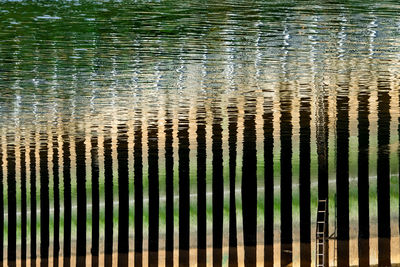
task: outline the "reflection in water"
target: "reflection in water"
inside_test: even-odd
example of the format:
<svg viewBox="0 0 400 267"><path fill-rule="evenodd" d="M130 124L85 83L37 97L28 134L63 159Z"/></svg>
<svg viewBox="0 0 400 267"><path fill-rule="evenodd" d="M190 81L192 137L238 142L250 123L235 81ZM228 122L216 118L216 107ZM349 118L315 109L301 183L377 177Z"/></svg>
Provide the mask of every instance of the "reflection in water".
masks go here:
<svg viewBox="0 0 400 267"><path fill-rule="evenodd" d="M378 264L381 266L390 266L391 262L390 257L390 239L391 235L390 218L390 163L389 159L390 129L390 98L389 93L390 87L388 81L379 79L378 82L378 148L377 171L377 184L378 206L378 236L379 240L378 247Z"/></svg>
<svg viewBox="0 0 400 267"><path fill-rule="evenodd" d="M204 105L205 104L199 104L196 116L196 120L197 128L196 132L197 150L197 174L196 172L197 180L197 265L200 267L205 267L207 257L206 253L207 243L207 232L206 209L206 172L207 168L206 163L206 150L207 146L206 139L206 121L205 115L206 111Z"/></svg>
<svg viewBox="0 0 400 267"><path fill-rule="evenodd" d="M310 266L311 262L311 231L310 227L311 223L310 196L310 165L311 161L310 154L311 147L310 146L311 137L310 124L311 114L310 109L311 105L309 97L304 97L300 99L300 138L299 142L300 150L299 184L300 196L300 251L301 257L300 261L302 266Z"/></svg>
<svg viewBox="0 0 400 267"><path fill-rule="evenodd" d="M109 137L110 133L110 129L105 128L105 135L108 137L104 139L104 184L105 220L104 229L105 227L104 244L104 266L112 266L113 240L113 228L114 230L113 221L113 175L112 142L111 138Z"/></svg>
<svg viewBox="0 0 400 267"><path fill-rule="evenodd" d="M338 262L338 266L349 266L349 159L349 100L348 93L349 87L347 79L349 77L340 77L345 81L339 81L338 88L338 93L336 102L337 114L337 120L336 129L337 139L336 143L337 151L336 175L337 221L337 232L338 248L337 252Z"/></svg>
<svg viewBox="0 0 400 267"><path fill-rule="evenodd" d="M188 130L189 126L188 113L187 106L180 106L181 112L181 117L178 122L178 133L177 133L179 145L178 146L179 168L179 266L189 266L189 238L190 234L189 221L189 203L190 201L189 192L189 134Z"/></svg>
<svg viewBox="0 0 400 267"><path fill-rule="evenodd" d="M71 174L70 170L71 166L70 151L70 140L67 132L62 136L63 140L63 173L64 185L63 183L64 193L64 231L63 238L64 242L63 249L64 252L63 257L63 266L70 266L71 248L71 204L72 206L71 199ZM34 159L34 151L31 146L31 152ZM31 169L31 174L36 171ZM32 216L32 222L36 222L36 218L34 221ZM32 202L37 201L32 199ZM31 164L32 162L32 156L31 158ZM31 186L33 185L31 180Z"/></svg>
<svg viewBox="0 0 400 267"><path fill-rule="evenodd" d="M8 253L7 262L8 266L16 266L16 229L17 224L16 219L16 173L15 150L14 139L14 135L9 133L7 137L7 192L8 214L8 236L7 249Z"/></svg>
<svg viewBox="0 0 400 267"><path fill-rule="evenodd" d="M135 205L134 207L135 219L134 223L135 227L134 231L135 241L135 245L134 266L142 266L143 260L142 254L143 252L143 174L142 151L142 133L141 112L139 108L135 117L134 142L134 191L134 195Z"/></svg>
<svg viewBox="0 0 400 267"><path fill-rule="evenodd" d="M90 153L91 161L91 173L92 195L92 242L91 247L92 263L92 267L96 267L99 266L99 239L100 231L99 227L100 215L100 208L99 203L100 199L99 194L99 160L98 158L99 154L98 150L99 141L95 131L98 129L92 129L91 134L91 155ZM54 205L56 205L56 201L55 199ZM56 223L54 228L56 228ZM56 180L54 183L56 184ZM56 154L53 155L56 156Z"/></svg>
<svg viewBox="0 0 400 267"><path fill-rule="evenodd" d="M128 3L107 1L49 3L0 0L0 115L0 229L0 261L2 265L125 266L190 266L237 266L314 265L316 257L315 242L317 199L326 199L329 205L325 236L337 237L324 242L326 265L387 265L400 263L399 248L399 66L399 6L395 3L296 3L257 1L209 3L180 1Z"/></svg>
<svg viewBox="0 0 400 267"><path fill-rule="evenodd" d="M230 106L228 107L229 127L228 125L229 133L229 194L229 267L238 267L237 242L237 228L236 205L236 174L237 140L237 120L238 114L237 103L235 99L230 99Z"/></svg>
<svg viewBox="0 0 400 267"><path fill-rule="evenodd" d="M166 107L165 132L165 173L166 209L166 225L165 248L165 267L172 267L174 264L174 205L174 173L173 132L173 122L171 117L172 115L168 106Z"/></svg>
<svg viewBox="0 0 400 267"><path fill-rule="evenodd" d="M40 146L39 150L40 170L40 224L40 266L48 266L49 248L49 184L48 161L48 148L47 141L48 143L48 138L46 133L40 133ZM86 202L85 205L80 207L79 209L86 209ZM83 199L79 196L78 201ZM80 240L76 241L79 243Z"/></svg>
<svg viewBox="0 0 400 267"><path fill-rule="evenodd" d="M369 223L370 216L369 211L369 154L368 156L369 148L369 122L368 118L369 114L369 99L370 95L367 86L360 81L360 91L358 95L359 108L358 109L358 166L363 166L363 168L358 168L358 203L359 207L358 211L359 221L358 247L359 259L359 266L369 266L370 251L369 238L370 238Z"/></svg>

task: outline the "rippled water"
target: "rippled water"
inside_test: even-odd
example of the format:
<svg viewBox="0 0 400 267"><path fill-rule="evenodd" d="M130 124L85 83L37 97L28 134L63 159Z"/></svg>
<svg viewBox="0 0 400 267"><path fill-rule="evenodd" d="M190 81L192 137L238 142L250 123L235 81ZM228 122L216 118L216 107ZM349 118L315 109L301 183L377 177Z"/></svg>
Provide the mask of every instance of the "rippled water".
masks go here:
<svg viewBox="0 0 400 267"><path fill-rule="evenodd" d="M400 263L399 214L399 147L400 5L395 1L374 2L262 1L77 1L2 1L0 5L0 157L1 169L0 238L0 259L9 264L32 263L75 265L174 265L223 266L283 265L309 266L316 261L316 219L318 199L329 199L329 232L338 238L329 242L329 262L338 266Z"/></svg>

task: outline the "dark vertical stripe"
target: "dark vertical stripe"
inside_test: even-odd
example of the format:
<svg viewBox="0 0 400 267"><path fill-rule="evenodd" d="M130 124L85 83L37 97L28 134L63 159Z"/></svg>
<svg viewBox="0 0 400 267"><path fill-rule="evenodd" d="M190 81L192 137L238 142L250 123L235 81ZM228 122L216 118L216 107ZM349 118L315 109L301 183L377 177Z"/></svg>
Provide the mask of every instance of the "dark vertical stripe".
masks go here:
<svg viewBox="0 0 400 267"><path fill-rule="evenodd" d="M342 94L337 96L337 116L336 129L337 137L336 174L337 214L337 238L338 242L337 251L337 262L338 266L349 266L349 111L349 99L347 95ZM346 94L348 91L347 85L339 85L339 89L344 89Z"/></svg>
<svg viewBox="0 0 400 267"><path fill-rule="evenodd" d="M40 167L40 266L48 266L49 248L49 184L48 161L48 149L47 140L48 142L47 134L41 132L40 137L40 149L39 153Z"/></svg>
<svg viewBox="0 0 400 267"><path fill-rule="evenodd" d="M60 219L60 209L59 186L59 163L58 156L59 158L58 143L58 137L56 133L53 133L53 157L52 161L53 165L53 180L54 202L54 227L53 262L53 266L58 267L59 265L60 237L59 239Z"/></svg>
<svg viewBox="0 0 400 267"><path fill-rule="evenodd" d="M99 216L100 212L99 201L99 164L98 145L99 147L97 132L92 130L91 143L91 166L92 174L91 172L92 178L92 246L91 250L92 260L92 267L96 267L99 266Z"/></svg>
<svg viewBox="0 0 400 267"><path fill-rule="evenodd" d="M244 114L244 126L243 149L242 185L241 191L242 195L243 228L244 246L244 261L246 267L256 266L257 217L257 172L256 137L255 118L256 104L254 99L246 99L246 104Z"/></svg>
<svg viewBox="0 0 400 267"><path fill-rule="evenodd" d="M378 81L378 147L377 174L377 186L378 208L378 262L379 266L390 266L391 262L390 255L390 237L391 233L390 224L390 146L389 148L390 140L390 98L389 93L390 87L389 82L381 78Z"/></svg>
<svg viewBox="0 0 400 267"><path fill-rule="evenodd" d="M219 109L218 107L214 107L215 111L213 113L214 115L212 125L212 195L212 209L213 219L212 223L213 249L213 266L222 266L222 249L223 227L223 171L222 138L222 125L221 127L222 120Z"/></svg>
<svg viewBox="0 0 400 267"><path fill-rule="evenodd" d="M37 209L36 202L36 166L35 145L36 145L35 134L36 133L32 132L32 139L30 145L30 151L29 155L30 159L30 176L31 198L30 202L31 218L31 227L30 240L31 244L30 248L31 254L31 266L36 266L36 253L37 255L36 248L37 241L36 232L36 226L37 222L36 209Z"/></svg>
<svg viewBox="0 0 400 267"><path fill-rule="evenodd" d="M4 165L3 158L3 152L2 145L0 142L0 266L3 267L4 253L4 187L3 182L4 184L3 177L3 163Z"/></svg>
<svg viewBox="0 0 400 267"><path fill-rule="evenodd" d="M286 266L292 263L292 255L293 251L292 244L292 161L292 127L291 104L291 98L285 97L281 99L280 137L281 143L281 158L280 162L281 176L281 266Z"/></svg>
<svg viewBox="0 0 400 267"><path fill-rule="evenodd" d="M328 178L329 180L328 171L328 139L329 135L328 128L328 103L327 98L324 93L324 91L322 91L317 100L316 115L317 131L316 135L317 141L318 172L318 200L327 200L327 204L329 203L328 194ZM326 231L325 236L328 236L329 222L329 209L326 215L327 220L326 223ZM329 250L329 243L327 240L324 245L326 253ZM327 267L329 260L329 254L325 253L325 261Z"/></svg>
<svg viewBox="0 0 400 267"><path fill-rule="evenodd" d="M229 147L229 188L230 192L229 203L229 261L229 267L238 267L237 242L237 229L236 206L236 199L235 195L236 185L236 173L237 141L237 124L238 110L235 99L231 99L230 102L232 105L228 107L228 111L229 123L228 127L229 135L228 139Z"/></svg>
<svg viewBox="0 0 400 267"><path fill-rule="evenodd" d="M27 236L27 210L26 187L26 152L24 144L21 143L25 141L22 137L21 141L20 152L21 179L21 266L24 267L26 266L26 256Z"/></svg>
<svg viewBox="0 0 400 267"><path fill-rule="evenodd" d="M370 255L369 250L369 236L370 238L369 229L369 122L368 118L369 112L369 97L368 88L365 87L366 91L361 91L358 96L359 105L358 112L358 167L358 215L359 229L358 242L359 266L369 266L369 259Z"/></svg>
<svg viewBox="0 0 400 267"><path fill-rule="evenodd" d="M128 161L128 140L127 131L128 129L126 125L119 125L118 128L117 158L118 160L118 185L119 207L118 230L118 266L128 266L129 240L129 184Z"/></svg>
<svg viewBox="0 0 400 267"><path fill-rule="evenodd" d="M105 182L105 242L104 246L105 252L105 263L104 261L105 266L110 267L112 266L113 241L113 185L112 146L112 142L110 133L109 128L106 132L104 140L104 152Z"/></svg>
<svg viewBox="0 0 400 267"><path fill-rule="evenodd" d="M274 213L274 182L273 145L274 141L273 132L273 124L272 99L265 99L264 106L263 122L264 142L264 203L264 267L272 267L274 264L273 260L274 230L274 219L273 221Z"/></svg>
<svg viewBox="0 0 400 267"><path fill-rule="evenodd" d="M76 258L77 256L76 263L77 266L86 266L86 221L87 213L86 208L87 204L86 193L86 176L85 153L85 141L82 137L77 137L75 143L76 154L77 194L77 231Z"/></svg>
<svg viewBox="0 0 400 267"><path fill-rule="evenodd" d="M197 265L200 267L205 267L207 262L206 253L206 247L207 249L206 240L207 236L206 223L206 123L205 119L206 115L206 111L203 105L198 107L197 115L197 131L196 129L197 137L197 203Z"/></svg>
<svg viewBox="0 0 400 267"><path fill-rule="evenodd" d="M189 132L188 134L189 122L186 117L179 120L178 125L178 135L179 145L178 149L179 163L179 267L189 266L189 209L190 205L189 190Z"/></svg>
<svg viewBox="0 0 400 267"><path fill-rule="evenodd" d="M310 203L310 164L311 160L310 155L310 140L311 136L310 125L310 119L311 111L310 98L302 98L300 106L300 178L299 176L300 184L299 192L300 190L300 260L301 266L311 266L311 223L310 216L311 218Z"/></svg>
<svg viewBox="0 0 400 267"><path fill-rule="evenodd" d="M16 204L16 180L15 173L16 169L15 154L15 147L14 143L13 136L9 135L7 138L7 191L8 213L8 240L7 244L8 252L8 266L16 266Z"/></svg>
<svg viewBox="0 0 400 267"><path fill-rule="evenodd" d="M166 114L165 125L165 163L166 175L165 179L166 183L166 233L165 244L166 256L165 263L166 267L173 267L174 239L174 205L173 176L173 167L174 163L173 154L173 124L170 112L167 108Z"/></svg>
<svg viewBox="0 0 400 267"><path fill-rule="evenodd" d="M62 147L63 151L63 172L64 194L64 237L63 235L64 241L64 251L63 266L70 266L71 248L71 171L70 148L69 137L67 132L65 132L62 137L63 139L63 143Z"/></svg>
<svg viewBox="0 0 400 267"><path fill-rule="evenodd" d="M135 226L134 232L135 240L135 248L134 266L141 267L142 265L143 241L143 174L142 151L142 123L139 118L136 122L134 133L134 198L135 202L134 206L134 210L135 218L134 216ZM141 114L139 114L140 119Z"/></svg>
<svg viewBox="0 0 400 267"><path fill-rule="evenodd" d="M159 188L158 165L158 132L157 121L153 120L149 122L148 131L148 165L149 169L148 173L149 185L149 237L149 252L148 257L149 267L154 267L158 266L158 251L159 243L158 245L159 231ZM153 118L156 117L156 114L152 114Z"/></svg>

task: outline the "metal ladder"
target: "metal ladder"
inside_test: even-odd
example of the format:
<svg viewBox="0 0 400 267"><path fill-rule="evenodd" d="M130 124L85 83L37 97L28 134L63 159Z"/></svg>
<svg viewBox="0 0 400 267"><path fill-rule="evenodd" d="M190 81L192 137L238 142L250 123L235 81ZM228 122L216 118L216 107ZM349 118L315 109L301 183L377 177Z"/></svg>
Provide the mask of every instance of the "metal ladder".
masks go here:
<svg viewBox="0 0 400 267"><path fill-rule="evenodd" d="M327 224L327 209L328 211L327 199L322 199L318 201L317 219L316 228L316 267L325 267L325 261L326 257L325 252L325 242L326 244L328 238L326 234L327 232L326 226Z"/></svg>

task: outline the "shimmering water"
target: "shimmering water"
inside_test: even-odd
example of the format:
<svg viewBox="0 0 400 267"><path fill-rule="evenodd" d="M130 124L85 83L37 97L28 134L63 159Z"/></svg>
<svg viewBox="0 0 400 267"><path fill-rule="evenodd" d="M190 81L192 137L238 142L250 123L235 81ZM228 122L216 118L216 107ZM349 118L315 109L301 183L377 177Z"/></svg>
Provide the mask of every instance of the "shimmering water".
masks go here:
<svg viewBox="0 0 400 267"><path fill-rule="evenodd" d="M262 1L10 1L0 0L0 174L1 180L0 197L0 259L4 264L83 265L179 266L198 265L232 266L279 265L311 266L316 260L316 219L318 199L329 199L329 226L326 232L338 238L329 241L329 263L337 266L379 264L383 266L400 263L399 205L400 5L395 1L374 2Z"/></svg>

